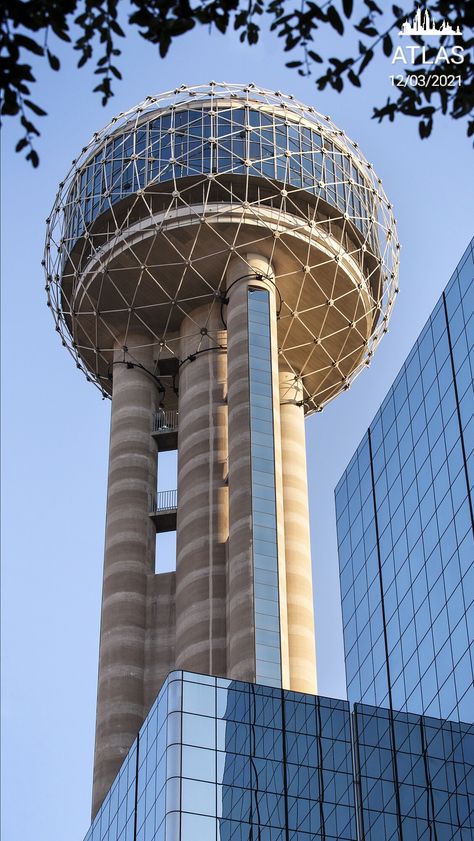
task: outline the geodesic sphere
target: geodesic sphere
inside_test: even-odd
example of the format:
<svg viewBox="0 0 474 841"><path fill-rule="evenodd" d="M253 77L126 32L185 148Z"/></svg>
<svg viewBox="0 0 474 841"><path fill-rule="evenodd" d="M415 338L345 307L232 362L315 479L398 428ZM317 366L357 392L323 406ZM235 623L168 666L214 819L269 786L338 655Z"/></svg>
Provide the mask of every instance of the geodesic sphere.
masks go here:
<svg viewBox="0 0 474 841"><path fill-rule="evenodd" d="M165 406L174 402L180 362L180 325L187 316L198 350L212 313L218 308L225 328L226 272L231 257L251 253L267 257L274 270L278 309L278 343L282 363L302 379L307 413L320 408L347 386L369 360L387 324L397 288L398 246L393 212L379 180L357 147L327 118L287 96L255 87L212 83L204 86L186 87L145 100L97 133L74 163L57 196L48 225L45 260L49 301L60 333L82 369L108 395L114 349L154 345L155 373L163 384Z"/></svg>

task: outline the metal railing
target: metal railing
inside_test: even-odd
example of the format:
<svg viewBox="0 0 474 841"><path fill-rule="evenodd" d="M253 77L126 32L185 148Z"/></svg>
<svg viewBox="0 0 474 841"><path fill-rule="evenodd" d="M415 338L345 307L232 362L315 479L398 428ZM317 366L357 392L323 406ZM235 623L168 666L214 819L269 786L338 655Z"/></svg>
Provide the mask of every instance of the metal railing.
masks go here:
<svg viewBox="0 0 474 841"><path fill-rule="evenodd" d="M176 509L177 507L177 489L167 490L161 491L151 497L150 506L150 513L155 514Z"/></svg>
<svg viewBox="0 0 474 841"><path fill-rule="evenodd" d="M178 429L178 411L175 410L163 411L156 412L153 419L153 433L170 432Z"/></svg>

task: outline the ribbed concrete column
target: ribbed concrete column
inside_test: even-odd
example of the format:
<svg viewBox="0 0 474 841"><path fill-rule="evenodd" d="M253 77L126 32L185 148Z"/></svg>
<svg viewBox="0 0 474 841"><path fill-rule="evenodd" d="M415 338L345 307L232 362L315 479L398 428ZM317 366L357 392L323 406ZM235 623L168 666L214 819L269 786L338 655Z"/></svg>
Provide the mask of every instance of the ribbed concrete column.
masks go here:
<svg viewBox="0 0 474 841"><path fill-rule="evenodd" d="M229 471L229 518L230 526L228 552L228 673L230 678L256 681L255 646L254 584L252 553L251 437L250 428L248 318L248 288L260 286L270 292L270 328L272 351L273 413L275 444L275 484L279 575L280 581L280 605L286 604L286 590L280 431L275 289L274 283L265 277L273 278L273 270L268 260L258 254L247 254L244 261L237 257L230 263L227 274L228 303L227 310L228 344L228 397ZM282 610L280 619L282 686L289 687L289 673L286 611Z"/></svg>
<svg viewBox="0 0 474 841"><path fill-rule="evenodd" d="M179 382L178 512L177 519L176 626L176 667L216 675L226 676L226 543L228 535L227 446L227 393L226 336L220 316L220 308L217 304L208 319L208 307L197 308L181 324L181 364ZM195 357L184 362L190 354Z"/></svg>
<svg viewBox="0 0 474 841"><path fill-rule="evenodd" d="M175 667L175 597L176 575L173 571L168 573L151 574L147 576L147 629L145 649L146 661L144 689L144 702L145 712L150 709L168 673Z"/></svg>
<svg viewBox="0 0 474 841"><path fill-rule="evenodd" d="M152 364L151 347L128 354L117 347L113 369L113 390L111 420L105 549L101 626L92 815L96 813L135 737L145 715L143 692L145 657L146 597L146 577L154 568L155 544L155 528L148 514L150 493L156 489L156 448L151 436L152 417L156 407L156 387L152 377L133 363L138 362L150 369ZM135 336L134 346L139 342Z"/></svg>
<svg viewBox="0 0 474 841"><path fill-rule="evenodd" d="M304 418L302 381L291 372L280 372L280 407L283 477L283 491L288 628L290 674L290 685L292 690L316 694L316 667L310 538Z"/></svg>

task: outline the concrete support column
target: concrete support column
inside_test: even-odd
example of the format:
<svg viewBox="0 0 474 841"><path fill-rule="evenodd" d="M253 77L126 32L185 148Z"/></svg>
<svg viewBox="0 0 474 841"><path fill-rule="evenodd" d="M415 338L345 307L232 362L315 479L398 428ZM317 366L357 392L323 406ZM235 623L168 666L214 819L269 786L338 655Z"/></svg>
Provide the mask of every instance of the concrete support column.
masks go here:
<svg viewBox="0 0 474 841"><path fill-rule="evenodd" d="M221 321L220 306L216 303L209 318L207 305L197 309L184 319L180 329L181 343L180 350L182 363L179 380L178 510L177 521L176 617L176 667L218 676L226 676L226 545L228 533L227 444L227 375L226 334Z"/></svg>
<svg viewBox="0 0 474 841"><path fill-rule="evenodd" d="M316 667L309 518L303 398L302 381L292 373L282 371L280 375L280 406L283 477L283 492L287 601L289 655L290 669L290 685L292 690L316 694Z"/></svg>
<svg viewBox="0 0 474 841"><path fill-rule="evenodd" d="M151 707L168 673L175 667L175 598L176 576L175 571L147 575L147 629L145 649L146 661L144 689L144 705L146 714Z"/></svg>
<svg viewBox="0 0 474 841"><path fill-rule="evenodd" d="M92 816L96 813L133 741L146 713L144 709L144 687L147 575L154 571L156 529L149 516L149 496L156 490L156 448L151 435L153 413L156 409L157 390L154 380L140 365L152 370L152 347L145 347L150 338L143 337L143 350L137 349L130 353L117 346L114 359L105 548L99 664ZM140 339L134 338L134 347L140 344Z"/></svg>
<svg viewBox="0 0 474 841"><path fill-rule="evenodd" d="M229 477L229 518L230 526L228 552L228 674L229 678L256 681L256 650L254 572L252 552L253 531L252 512L251 451L248 318L248 287L261 287L269 292L273 404L273 418L275 449L275 487L280 605L286 604L286 587L284 547L280 429L275 289L272 266L266 258L256 254L246 254L244 258L237 257L231 261L227 273L228 383ZM289 674L286 611L280 612L280 634L282 686L289 687Z"/></svg>

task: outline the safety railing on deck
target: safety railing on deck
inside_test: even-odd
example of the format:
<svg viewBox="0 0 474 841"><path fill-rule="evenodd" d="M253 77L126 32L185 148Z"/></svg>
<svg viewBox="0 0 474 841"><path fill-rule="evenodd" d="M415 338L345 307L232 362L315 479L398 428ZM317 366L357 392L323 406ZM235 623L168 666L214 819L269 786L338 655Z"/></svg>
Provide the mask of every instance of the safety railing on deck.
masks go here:
<svg viewBox="0 0 474 841"><path fill-rule="evenodd" d="M174 431L178 429L178 411L174 410L164 411L165 410L155 413L153 421L153 433L165 433Z"/></svg>
<svg viewBox="0 0 474 841"><path fill-rule="evenodd" d="M167 490L161 491L151 497L150 506L150 514L158 514L162 512L173 510L177 508L177 489Z"/></svg>

